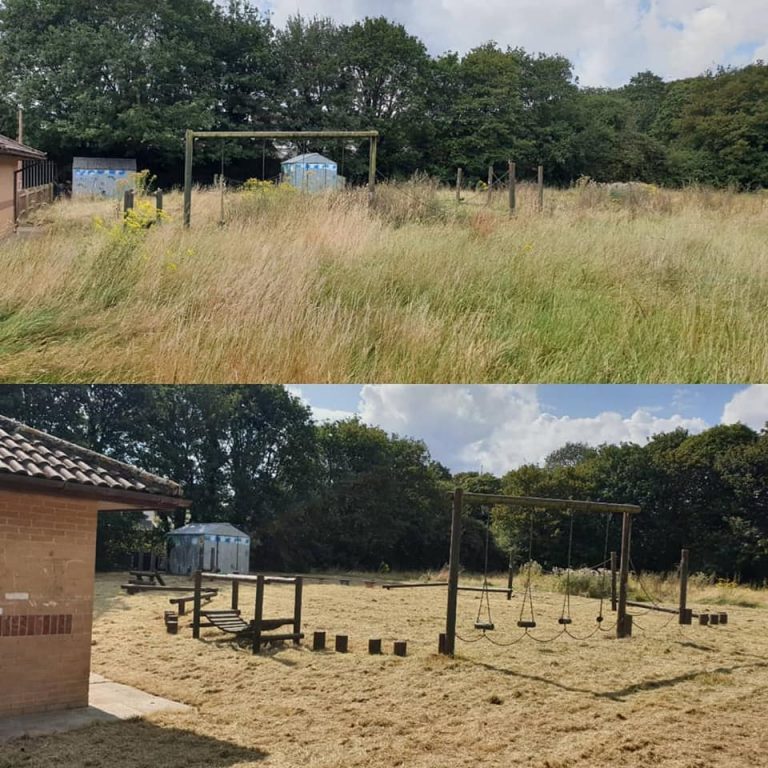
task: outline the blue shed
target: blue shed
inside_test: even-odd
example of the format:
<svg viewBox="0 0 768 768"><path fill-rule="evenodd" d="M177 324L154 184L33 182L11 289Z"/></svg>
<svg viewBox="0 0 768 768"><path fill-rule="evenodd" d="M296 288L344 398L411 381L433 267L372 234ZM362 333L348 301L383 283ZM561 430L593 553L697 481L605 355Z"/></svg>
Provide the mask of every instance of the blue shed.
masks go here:
<svg viewBox="0 0 768 768"><path fill-rule="evenodd" d="M316 192L331 189L335 189L343 185L343 178L338 175L336 162L318 153L306 153L294 157L281 163L282 180L297 189L310 192Z"/></svg>

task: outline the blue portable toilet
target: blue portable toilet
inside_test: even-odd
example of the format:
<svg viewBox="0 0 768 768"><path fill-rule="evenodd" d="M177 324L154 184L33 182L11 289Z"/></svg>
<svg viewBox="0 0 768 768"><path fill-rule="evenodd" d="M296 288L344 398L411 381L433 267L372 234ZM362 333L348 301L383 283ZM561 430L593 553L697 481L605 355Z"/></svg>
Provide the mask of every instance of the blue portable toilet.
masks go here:
<svg viewBox="0 0 768 768"><path fill-rule="evenodd" d="M281 163L282 180L297 189L310 192L316 192L335 189L343 185L343 177L338 176L337 165L334 161L318 153L306 153L294 157Z"/></svg>

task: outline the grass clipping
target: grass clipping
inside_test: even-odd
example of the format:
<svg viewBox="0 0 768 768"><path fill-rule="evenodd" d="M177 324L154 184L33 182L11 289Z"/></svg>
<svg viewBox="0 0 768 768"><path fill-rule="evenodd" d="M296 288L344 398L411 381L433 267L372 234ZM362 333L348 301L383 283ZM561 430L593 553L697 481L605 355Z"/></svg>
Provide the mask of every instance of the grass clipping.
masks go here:
<svg viewBox="0 0 768 768"><path fill-rule="evenodd" d="M5 381L248 382L268 381L493 382L504 380L555 382L758 381L768 377L768 195L695 190L671 191L642 187L626 195L591 183L561 191L547 190L544 210L538 213L535 189L521 184L515 216L508 214L505 194L468 193L459 205L451 192L425 180L379 186L373 208L364 189L309 195L265 184L224 194L224 226L220 226L220 194L215 190L194 190L191 231L181 228L181 195L166 194L164 220L153 226L145 199L125 227L114 204L106 201L62 201L39 213L40 233L0 242L4 278L0 287L0 373Z"/></svg>
<svg viewBox="0 0 768 768"><path fill-rule="evenodd" d="M768 703L768 643L764 631L768 601L764 592L691 584L691 604L698 612L730 595L757 608L729 608L729 624L717 627L678 627L676 617L634 609L636 625L632 639L617 641L609 631L582 641L563 636L549 643L525 639L507 648L484 641L460 642L455 660L436 655L438 634L445 624L445 588L388 591L363 586L307 583L304 598L304 631L327 630L332 649L334 633L349 634L350 653L319 652L286 644L256 657L217 630L203 629L201 641L192 640L189 615L180 619L179 635L166 634L162 618L169 597L158 594L123 595L118 576L98 578L92 670L119 682L192 705L193 711L158 713L145 720L96 725L79 731L6 744L0 752L0 767L139 768L155 765L165 768L367 767L452 768L526 766L534 768L592 768L596 765L735 768L763 765L768 746L763 714ZM536 638L544 641L557 633L563 595L548 591L546 578L535 582ZM491 594L496 643L509 643L519 637L520 593L508 602L503 594ZM594 629L598 600L571 597L572 634L585 636ZM458 627L466 641L481 637L472 629L480 595L463 591L459 601ZM292 587L270 585L266 592L265 615L291 615ZM240 602L245 618L252 616L254 589L240 586ZM368 656L366 643L371 636L383 639L384 656ZM408 657L391 654L396 639L408 640ZM210 607L228 608L230 596L224 588ZM608 626L616 619L604 605Z"/></svg>

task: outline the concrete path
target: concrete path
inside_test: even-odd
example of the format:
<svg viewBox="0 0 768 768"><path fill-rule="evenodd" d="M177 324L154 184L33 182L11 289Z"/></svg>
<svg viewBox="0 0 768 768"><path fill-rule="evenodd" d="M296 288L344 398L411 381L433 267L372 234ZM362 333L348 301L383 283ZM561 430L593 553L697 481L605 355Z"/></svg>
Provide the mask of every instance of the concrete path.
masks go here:
<svg viewBox="0 0 768 768"><path fill-rule="evenodd" d="M100 721L115 721L142 716L159 711L191 709L186 705L152 695L132 687L110 681L100 675L92 674L90 678L89 703L88 708L83 708L5 718L0 718L0 743L22 736L37 736L72 730Z"/></svg>

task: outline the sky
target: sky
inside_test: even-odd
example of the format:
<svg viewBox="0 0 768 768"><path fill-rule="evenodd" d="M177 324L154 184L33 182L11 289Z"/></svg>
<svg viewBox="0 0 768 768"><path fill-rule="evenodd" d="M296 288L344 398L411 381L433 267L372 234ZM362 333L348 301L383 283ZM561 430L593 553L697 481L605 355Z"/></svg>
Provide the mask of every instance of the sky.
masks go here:
<svg viewBox="0 0 768 768"><path fill-rule="evenodd" d="M643 444L654 435L682 427L695 434L718 424L744 423L759 431L768 420L768 385L739 386L733 385L409 385L289 385L289 390L309 405L317 422L353 417L394 434L424 440L434 458L455 471L485 471L500 475L525 463L540 463L550 453L568 442L582 442L591 445L627 442Z"/></svg>
<svg viewBox="0 0 768 768"><path fill-rule="evenodd" d="M434 56L449 50L463 53L492 39L503 48L520 46L531 52L558 53L569 57L583 86L623 86L635 74L649 69L668 80L694 76L719 65L743 66L760 59L768 61L768 2L762 0L351 0L268 0L259 7L268 12L279 27L293 14L329 16L340 23L350 23L368 16L384 16L405 26L410 33L419 37Z"/></svg>

